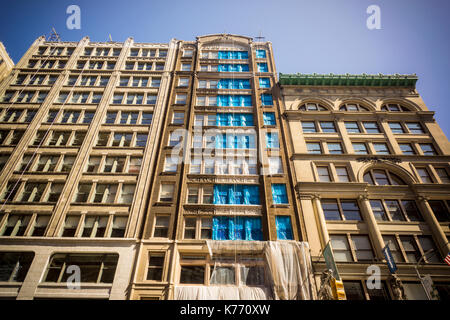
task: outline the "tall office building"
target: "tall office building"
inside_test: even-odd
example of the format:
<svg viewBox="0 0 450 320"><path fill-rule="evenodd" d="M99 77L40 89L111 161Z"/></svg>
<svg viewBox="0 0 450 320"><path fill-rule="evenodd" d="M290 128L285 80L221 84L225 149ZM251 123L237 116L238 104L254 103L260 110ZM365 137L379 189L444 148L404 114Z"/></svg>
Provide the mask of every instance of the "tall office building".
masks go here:
<svg viewBox="0 0 450 320"><path fill-rule="evenodd" d="M178 50L163 131L148 209L132 285L131 299L217 299L226 297L234 299L266 299L274 297L284 299L304 298L312 296L312 284L300 269L309 270L309 251L305 243L285 243L277 240L302 240L301 227L288 169L284 137L280 129L279 100L273 97L272 89L277 81L271 42L254 42L251 38L232 35L210 35L198 37L194 42L178 41ZM300 252L305 254L289 266L285 260ZM280 275L284 265L288 269L287 274Z"/></svg>
<svg viewBox="0 0 450 320"><path fill-rule="evenodd" d="M402 287L407 299L428 299L417 276L430 275L442 299L449 299L450 281L450 267L443 262L450 250L449 207L450 203L449 182L450 144L434 118L434 112L429 110L418 93L415 86L417 79L416 75L323 75L281 74L280 79L280 88L283 99L283 112L289 138L289 154L295 182L296 193L301 203L300 215L305 223L306 237L309 244L316 271L320 272L326 269L323 258L319 259L324 248L330 241L341 278L344 284L347 299L397 299ZM402 285L391 277L382 250L387 244L398 267L396 274ZM371 282L366 281L375 270L373 264L381 269L381 285L379 289L371 289ZM314 274L318 282L320 273Z"/></svg>
<svg viewBox="0 0 450 320"><path fill-rule="evenodd" d="M1 157L0 190L0 297L16 299L68 298L126 299L134 257L150 184L156 148L161 134L161 119L168 96L174 51L166 44L135 43L131 38L122 43L109 43L90 42L87 37L78 42L48 42L42 36L33 43L0 88L1 113L0 148ZM79 279L82 285L76 286Z"/></svg>

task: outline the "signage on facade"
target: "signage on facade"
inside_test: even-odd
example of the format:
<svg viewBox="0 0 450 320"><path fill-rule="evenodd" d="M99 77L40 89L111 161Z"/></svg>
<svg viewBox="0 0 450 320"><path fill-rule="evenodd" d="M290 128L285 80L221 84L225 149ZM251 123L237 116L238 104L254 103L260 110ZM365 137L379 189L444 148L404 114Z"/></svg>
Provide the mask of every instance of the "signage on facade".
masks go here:
<svg viewBox="0 0 450 320"><path fill-rule="evenodd" d="M382 252L386 259L387 263L389 269L392 274L396 272L397 268L397 267L393 258L392 254L388 245L386 245L382 250Z"/></svg>
<svg viewBox="0 0 450 320"><path fill-rule="evenodd" d="M327 269L331 270L335 279L341 281L338 271L334 258L330 242L328 242L323 251L323 255L326 263Z"/></svg>

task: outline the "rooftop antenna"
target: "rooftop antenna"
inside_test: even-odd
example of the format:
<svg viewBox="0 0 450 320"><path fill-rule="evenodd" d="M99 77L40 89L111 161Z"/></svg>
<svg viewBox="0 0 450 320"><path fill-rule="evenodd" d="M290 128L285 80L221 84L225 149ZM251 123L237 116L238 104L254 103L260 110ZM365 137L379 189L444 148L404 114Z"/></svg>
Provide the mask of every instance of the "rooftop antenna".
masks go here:
<svg viewBox="0 0 450 320"><path fill-rule="evenodd" d="M52 27L52 31L49 36L48 35L47 41L56 41L61 42L61 39L59 35L54 28L55 27Z"/></svg>
<svg viewBox="0 0 450 320"><path fill-rule="evenodd" d="M110 33L109 36L109 42L113 42L111 35Z"/></svg>
<svg viewBox="0 0 450 320"><path fill-rule="evenodd" d="M263 36L262 35L262 31L259 31L259 35L256 37L255 38L255 42L263 42L265 41L265 37Z"/></svg>

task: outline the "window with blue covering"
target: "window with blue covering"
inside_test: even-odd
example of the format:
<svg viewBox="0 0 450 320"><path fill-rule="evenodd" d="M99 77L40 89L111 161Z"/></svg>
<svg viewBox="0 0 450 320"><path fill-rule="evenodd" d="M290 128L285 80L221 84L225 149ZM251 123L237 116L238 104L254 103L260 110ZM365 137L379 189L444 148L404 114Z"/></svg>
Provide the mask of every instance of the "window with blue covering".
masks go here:
<svg viewBox="0 0 450 320"><path fill-rule="evenodd" d="M215 143L216 141L215 147L218 149L255 149L255 136L247 134L218 134L215 138Z"/></svg>
<svg viewBox="0 0 450 320"><path fill-rule="evenodd" d="M235 204L242 205L256 205L260 204L259 193L259 187L255 185L243 185L221 184L215 184L214 187L214 197L213 204L227 204L231 205Z"/></svg>
<svg viewBox="0 0 450 320"><path fill-rule="evenodd" d="M263 115L263 119L264 125L276 125L275 114L276 113L270 112L264 112Z"/></svg>
<svg viewBox="0 0 450 320"><path fill-rule="evenodd" d="M220 79L217 86L218 89L251 89L250 83L250 79Z"/></svg>
<svg viewBox="0 0 450 320"><path fill-rule="evenodd" d="M279 148L279 144L278 133L274 132L267 132L266 135L266 147L269 148Z"/></svg>
<svg viewBox="0 0 450 320"><path fill-rule="evenodd" d="M248 59L248 52L246 51L219 51L218 54L218 58L221 59Z"/></svg>
<svg viewBox="0 0 450 320"><path fill-rule="evenodd" d="M217 98L217 106L244 106L242 107L252 106L252 102L251 95L218 95Z"/></svg>
<svg viewBox="0 0 450 320"><path fill-rule="evenodd" d="M218 67L218 72L248 72L249 70L249 65L247 64L219 64Z"/></svg>
<svg viewBox="0 0 450 320"><path fill-rule="evenodd" d="M272 192L273 200L274 204L288 204L288 198L285 184L272 184Z"/></svg>
<svg viewBox="0 0 450 320"><path fill-rule="evenodd" d="M263 240L262 233L262 229L261 218L257 217L246 217L240 216L230 217L221 216L213 218L212 227L212 240L251 240L255 241L259 240Z"/></svg>
<svg viewBox="0 0 450 320"><path fill-rule="evenodd" d="M216 125L219 126L253 126L253 115L251 114L237 113L236 114L230 113L217 113L216 118Z"/></svg>
<svg viewBox="0 0 450 320"><path fill-rule="evenodd" d="M280 240L293 240L293 234L292 229L291 220L290 216L276 216L276 221L277 239Z"/></svg>
<svg viewBox="0 0 450 320"><path fill-rule="evenodd" d="M273 105L273 99L271 94L261 94L261 99L263 107L264 106Z"/></svg>
<svg viewBox="0 0 450 320"><path fill-rule="evenodd" d="M260 88L270 88L270 78L259 78L259 84Z"/></svg>
<svg viewBox="0 0 450 320"><path fill-rule="evenodd" d="M266 51L262 49L257 49L256 52L256 58L266 58Z"/></svg>
<svg viewBox="0 0 450 320"><path fill-rule="evenodd" d="M268 72L268 67L267 63L257 63L258 72Z"/></svg>

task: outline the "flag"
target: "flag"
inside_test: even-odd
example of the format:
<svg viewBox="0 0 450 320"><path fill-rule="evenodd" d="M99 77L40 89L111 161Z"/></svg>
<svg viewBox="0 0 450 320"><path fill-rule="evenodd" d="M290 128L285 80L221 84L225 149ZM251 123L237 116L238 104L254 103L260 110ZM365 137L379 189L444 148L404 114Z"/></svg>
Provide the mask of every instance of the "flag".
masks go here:
<svg viewBox="0 0 450 320"><path fill-rule="evenodd" d="M444 260L449 266L450 264L450 251L445 258Z"/></svg>

